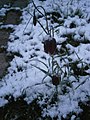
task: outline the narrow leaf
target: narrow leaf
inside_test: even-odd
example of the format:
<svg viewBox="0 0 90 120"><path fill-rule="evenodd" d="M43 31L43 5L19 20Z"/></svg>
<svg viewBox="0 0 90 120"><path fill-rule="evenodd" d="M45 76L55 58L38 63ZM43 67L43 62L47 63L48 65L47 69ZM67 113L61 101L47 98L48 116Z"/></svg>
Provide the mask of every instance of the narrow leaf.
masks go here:
<svg viewBox="0 0 90 120"><path fill-rule="evenodd" d="M36 66L32 64L31 63L32 66L38 69L47 75L51 77L50 73L44 70L43 69Z"/></svg>

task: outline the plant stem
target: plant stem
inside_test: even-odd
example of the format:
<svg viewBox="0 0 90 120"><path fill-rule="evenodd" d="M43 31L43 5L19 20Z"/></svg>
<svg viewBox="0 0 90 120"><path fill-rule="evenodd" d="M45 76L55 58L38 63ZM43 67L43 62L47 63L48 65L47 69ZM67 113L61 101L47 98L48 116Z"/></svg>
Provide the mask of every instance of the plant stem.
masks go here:
<svg viewBox="0 0 90 120"><path fill-rule="evenodd" d="M38 19L37 21L42 28L47 35L48 33L43 26L39 21ZM28 13L33 17L33 16L29 11ZM30 21L30 19L27 24L28 26L28 24ZM26 28L27 27L25 27L24 32Z"/></svg>
<svg viewBox="0 0 90 120"><path fill-rule="evenodd" d="M46 27L47 31L46 34L49 34L49 29L48 25L47 14L45 10L42 6L36 6L33 0L32 1L34 6L37 11L41 14L43 15L41 16L44 16L46 20ZM42 8L45 14L45 16L41 11L37 8ZM42 27L41 23L39 23L41 27ZM45 31L45 30L44 29L44 31Z"/></svg>
<svg viewBox="0 0 90 120"><path fill-rule="evenodd" d="M54 74L54 69L53 71L54 63L54 56L53 55L51 56L52 60L52 74Z"/></svg>

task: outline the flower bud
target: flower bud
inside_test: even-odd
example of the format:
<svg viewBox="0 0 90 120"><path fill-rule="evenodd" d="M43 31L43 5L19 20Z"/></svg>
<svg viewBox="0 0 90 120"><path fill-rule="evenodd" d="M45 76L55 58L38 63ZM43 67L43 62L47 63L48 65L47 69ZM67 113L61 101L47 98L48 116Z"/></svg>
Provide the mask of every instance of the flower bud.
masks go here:
<svg viewBox="0 0 90 120"><path fill-rule="evenodd" d="M34 9L33 18L33 23L35 27L37 23L37 19L35 14L35 10Z"/></svg>
<svg viewBox="0 0 90 120"><path fill-rule="evenodd" d="M56 75L53 75L52 78L52 84L56 86L59 85L60 81L60 77Z"/></svg>

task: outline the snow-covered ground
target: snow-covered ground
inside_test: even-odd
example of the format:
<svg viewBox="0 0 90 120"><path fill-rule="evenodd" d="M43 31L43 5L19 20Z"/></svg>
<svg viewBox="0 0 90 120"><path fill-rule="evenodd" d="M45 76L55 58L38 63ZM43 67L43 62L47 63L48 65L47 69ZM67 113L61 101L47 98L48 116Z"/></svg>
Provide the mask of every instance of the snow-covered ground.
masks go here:
<svg viewBox="0 0 90 120"><path fill-rule="evenodd" d="M47 110L45 107L43 110L42 114L43 116L47 115L52 117L53 118L54 116L58 116L60 120L61 116L65 117L71 112L73 112L78 113L82 111L78 105L80 101L84 102L88 100L90 97L90 75L83 76L79 76L79 81L77 80L75 76L71 75L71 76L64 78L71 81L70 82L72 83L72 87L68 87L69 92L67 92L63 94L61 89L64 77L61 74L61 82L59 86L58 84L58 100L55 105L54 103L53 105L49 104L49 102L56 89L56 87L52 84L51 79L48 75L43 81L44 76L45 78L45 74L34 66L40 67L41 68L47 71L47 70L46 66L42 63L40 61L44 62L48 67L50 71L50 67L48 61L51 60L51 56L48 54L44 52L44 48L42 42L46 34L38 23L35 27L33 24L33 19L31 15L32 14L33 16L33 10L34 8L32 3L31 3L26 7L28 8L23 9L23 14L22 18L23 18L22 22L18 25L12 27L16 30L10 35L10 42L8 42L8 51L13 53L14 54L15 54L13 59L10 63L10 67L8 69L8 73L0 82L0 107L9 102L4 97L7 95L13 95L15 99L23 94L26 94L25 100L29 103L33 101L34 99L38 97L39 101L38 101L40 105L46 104L45 101L48 97L47 106ZM82 68L82 62L84 67L88 65L89 69L85 72L90 73L90 19L90 4L89 0L48 0L44 1L34 0L37 6L38 5L42 6L45 8L46 12L51 12L56 11L60 13L61 13L61 17L58 19L64 20L63 24L59 25L58 23L51 24L55 28L54 31L54 37L59 44L61 44L56 47L60 48L62 42L67 40L67 38L63 36L72 34L75 42L79 42L81 43L77 46L73 46L70 44L68 42L66 46L69 51L69 55L65 55L61 57L65 60L60 62L61 58L59 57L54 59L59 62L58 63L59 65L64 67L62 69L65 73L65 69L64 65L67 63L69 66L69 59L72 59L73 62L80 60L82 61L77 65ZM43 17L38 19L43 25L45 28L45 18ZM71 22L75 23L76 27L72 28L70 28ZM76 15L74 13L78 10L77 9L81 10L80 14ZM51 26L50 19L49 21L49 26ZM74 116L72 116L72 120L74 120ZM36 10L36 14L38 15L39 14ZM2 10L2 14L3 13L5 9ZM84 43L88 41L87 45ZM40 9L42 12L43 13L42 9ZM42 99L39 97L42 96ZM81 17L78 15L82 15ZM18 55L16 54L14 53L18 53Z"/></svg>

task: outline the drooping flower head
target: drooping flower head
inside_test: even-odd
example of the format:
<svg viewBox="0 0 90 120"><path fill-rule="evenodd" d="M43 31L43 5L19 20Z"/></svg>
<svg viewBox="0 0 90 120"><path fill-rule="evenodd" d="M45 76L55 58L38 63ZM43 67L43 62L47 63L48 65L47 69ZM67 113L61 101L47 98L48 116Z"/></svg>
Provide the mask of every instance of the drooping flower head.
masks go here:
<svg viewBox="0 0 90 120"><path fill-rule="evenodd" d="M60 77L56 75L53 75L52 78L52 84L56 86L59 85L60 81Z"/></svg>
<svg viewBox="0 0 90 120"><path fill-rule="evenodd" d="M49 35L45 36L45 37L43 41L44 45L44 51L49 54L51 55L55 54L56 48L57 46L55 38L51 37Z"/></svg>

